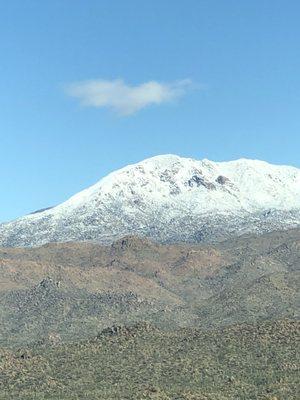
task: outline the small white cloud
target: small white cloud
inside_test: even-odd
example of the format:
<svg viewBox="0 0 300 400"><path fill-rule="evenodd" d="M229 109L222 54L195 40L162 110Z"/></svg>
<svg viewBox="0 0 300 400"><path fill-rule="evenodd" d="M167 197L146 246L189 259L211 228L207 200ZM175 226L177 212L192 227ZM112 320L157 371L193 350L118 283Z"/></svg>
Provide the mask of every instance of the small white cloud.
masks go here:
<svg viewBox="0 0 300 400"><path fill-rule="evenodd" d="M68 86L66 90L70 96L78 98L83 106L87 106L100 108L105 107L109 108L121 115L128 115L133 114L146 107L154 104L158 105L164 103L174 100L185 94L188 89L191 85L191 81L187 79L170 83L160 83L156 81L151 81L135 86L126 85L122 79L116 80L93 80L77 82Z"/></svg>

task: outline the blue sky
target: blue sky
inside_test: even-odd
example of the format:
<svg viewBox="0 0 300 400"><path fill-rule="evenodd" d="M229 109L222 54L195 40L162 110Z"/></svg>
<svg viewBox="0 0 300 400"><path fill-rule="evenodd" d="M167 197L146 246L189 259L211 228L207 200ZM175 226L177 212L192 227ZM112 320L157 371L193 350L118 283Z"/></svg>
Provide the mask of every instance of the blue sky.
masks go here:
<svg viewBox="0 0 300 400"><path fill-rule="evenodd" d="M299 115L300 97L300 1L258 0L245 1L235 0L174 0L170 1L110 0L49 0L12 0L0 2L0 172L1 178L0 221L8 220L37 209L59 203L78 191L94 183L112 170L157 154L172 153L200 159L227 160L243 157L261 159L276 163L300 166L300 119Z"/></svg>

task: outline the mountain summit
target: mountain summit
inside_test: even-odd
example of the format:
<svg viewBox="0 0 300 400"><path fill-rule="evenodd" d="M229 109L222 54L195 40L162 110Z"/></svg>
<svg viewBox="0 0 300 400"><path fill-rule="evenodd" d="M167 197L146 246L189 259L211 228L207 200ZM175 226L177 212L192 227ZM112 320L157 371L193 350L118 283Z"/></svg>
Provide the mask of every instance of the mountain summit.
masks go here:
<svg viewBox="0 0 300 400"><path fill-rule="evenodd" d="M227 162L213 162L205 159L200 161L173 155L163 155L153 157L113 172L94 185L72 197L58 206L28 215L11 222L0 224L0 246L38 246L49 242L80 241L90 240L109 243L128 234L145 236L161 242L171 242L186 241L190 242L217 241L246 233L261 233L278 229L284 229L300 225L300 170L293 167L272 165L262 161L243 159Z"/></svg>

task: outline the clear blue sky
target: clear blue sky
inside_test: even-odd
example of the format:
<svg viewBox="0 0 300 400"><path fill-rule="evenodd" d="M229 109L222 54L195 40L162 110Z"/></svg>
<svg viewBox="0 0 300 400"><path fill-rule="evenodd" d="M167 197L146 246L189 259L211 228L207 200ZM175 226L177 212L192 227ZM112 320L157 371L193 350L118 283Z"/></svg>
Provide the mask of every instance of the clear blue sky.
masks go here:
<svg viewBox="0 0 300 400"><path fill-rule="evenodd" d="M300 2L296 0L153 0L149 1L133 0L50 0L8 0L0 2L0 170L1 178L0 221L8 220L37 209L59 203L78 191L92 184L112 170L157 154L172 153L201 159L226 160L243 157L261 159L280 164L300 165ZM192 82L183 95L175 101L147 107L129 115L120 115L111 109L80 105L80 101L66 93L67 85L91 79L109 81L122 78L124 85L136 86L151 81L164 82L171 85L186 78Z"/></svg>

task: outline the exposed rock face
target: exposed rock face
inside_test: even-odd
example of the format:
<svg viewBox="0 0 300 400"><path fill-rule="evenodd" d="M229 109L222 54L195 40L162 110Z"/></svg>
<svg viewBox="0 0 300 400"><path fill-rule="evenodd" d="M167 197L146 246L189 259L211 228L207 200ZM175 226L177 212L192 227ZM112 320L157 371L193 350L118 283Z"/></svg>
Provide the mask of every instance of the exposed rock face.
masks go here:
<svg viewBox="0 0 300 400"><path fill-rule="evenodd" d="M300 170L292 167L271 165L266 162L242 159L230 162L213 162L206 160L199 161L171 155L150 158L134 165L128 166L109 175L101 180L95 185L77 194L64 203L50 209L38 212L8 223L0 224L0 246L36 246L51 242L78 241L98 241L102 243L110 243L127 235L144 236L163 243L182 242L219 241L246 233L259 233L300 226Z"/></svg>
<svg viewBox="0 0 300 400"><path fill-rule="evenodd" d="M227 184L225 183L229 182L229 179L221 175L216 179L216 182L222 185Z"/></svg>
<svg viewBox="0 0 300 400"><path fill-rule="evenodd" d="M188 181L188 185L191 187L197 186L198 187L202 186L209 190L215 190L216 188L216 186L212 183L206 180L202 177L197 175L193 175Z"/></svg>

